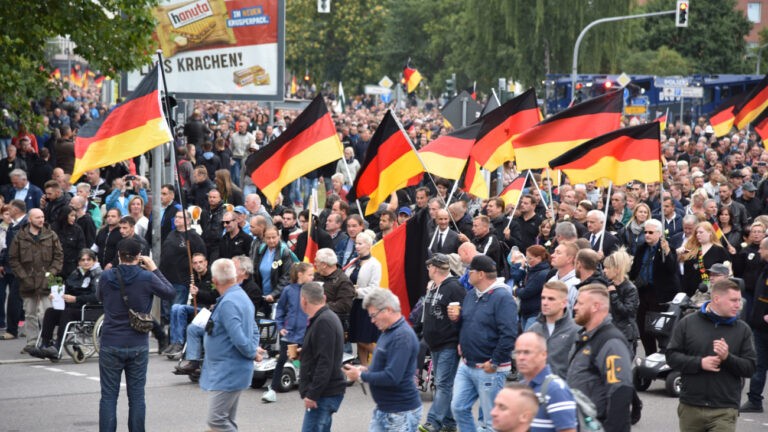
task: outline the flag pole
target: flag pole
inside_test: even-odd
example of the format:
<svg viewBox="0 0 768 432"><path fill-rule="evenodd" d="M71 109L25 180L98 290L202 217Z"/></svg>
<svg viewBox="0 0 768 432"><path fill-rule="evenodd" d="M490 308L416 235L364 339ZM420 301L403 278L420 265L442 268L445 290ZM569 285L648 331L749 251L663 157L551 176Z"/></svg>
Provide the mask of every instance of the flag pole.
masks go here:
<svg viewBox="0 0 768 432"><path fill-rule="evenodd" d="M344 156L342 156L341 160L345 170L348 178L349 178L353 185L354 185L355 180L351 175L348 165ZM356 196L355 200L358 211L361 216L365 215L364 214L361 207L359 200Z"/></svg>
<svg viewBox="0 0 768 432"><path fill-rule="evenodd" d="M603 250L603 246L605 235L607 224L608 206L610 205L610 201L612 185L612 180L609 180L607 192L606 204L604 208L605 209L603 221L603 225L600 240L600 244L599 251L602 252Z"/></svg>
<svg viewBox="0 0 768 432"><path fill-rule="evenodd" d="M527 169L526 178L523 184L523 188L521 189L521 193L515 205L506 226L507 230L511 225L511 223L513 219L519 204L522 198L522 190L524 189L528 179L530 177L531 171Z"/></svg>
<svg viewBox="0 0 768 432"><path fill-rule="evenodd" d="M424 172L428 177L437 191L437 186L435 181L431 174L427 169L425 164L410 138L405 132L401 122L394 111L390 108L388 109L392 112L392 116L398 126L398 127L405 137L423 168ZM449 211L449 216L455 227L458 232L460 232L459 228L457 223ZM444 199L438 195L444 206L446 210L448 205Z"/></svg>
<svg viewBox="0 0 768 432"><path fill-rule="evenodd" d="M546 167L546 175L547 177L550 181L550 185L548 193L549 202L552 215L553 219L555 215L554 212L554 206L552 188L553 183L552 179L550 175L549 167Z"/></svg>
<svg viewBox="0 0 768 432"><path fill-rule="evenodd" d="M179 201L182 207L183 221L185 228L184 234L190 274L190 284L194 284L194 272L192 264L192 257L189 236L189 229L186 212L186 208L183 199L183 190L181 184L180 172L175 165L175 151L171 150L171 162L176 175L175 179L179 193ZM158 58L158 62L157 66L160 72L163 89L165 96L163 102L166 110L168 126L172 131L170 117L171 113L171 109L168 103L168 93L166 80L163 65L163 60L162 49L156 51ZM192 295L192 299L194 314L197 315L197 306L196 295ZM153 163L162 163L162 161L153 160ZM152 235L160 235L159 231Z"/></svg>

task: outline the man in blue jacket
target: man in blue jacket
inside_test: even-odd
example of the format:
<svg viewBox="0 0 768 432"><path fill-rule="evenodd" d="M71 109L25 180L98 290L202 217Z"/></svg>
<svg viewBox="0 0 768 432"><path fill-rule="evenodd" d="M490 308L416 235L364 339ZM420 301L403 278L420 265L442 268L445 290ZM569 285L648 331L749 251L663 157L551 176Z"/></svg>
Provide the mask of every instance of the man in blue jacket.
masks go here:
<svg viewBox="0 0 768 432"><path fill-rule="evenodd" d="M146 410L144 395L148 362L148 335L134 330L129 323L129 307L137 312L150 313L154 294L164 299L172 299L175 293L173 288L149 257L140 256L141 244L133 239L124 239L118 245L120 265L104 272L99 282L96 296L103 302L104 314L99 361L101 396L99 411L99 431L104 432L115 431L117 426L117 401L120 388L121 375L125 370L129 409L128 424L131 431L144 431L145 414ZM123 285L128 305L123 299L121 293L121 285Z"/></svg>
<svg viewBox="0 0 768 432"><path fill-rule="evenodd" d="M212 281L220 296L206 327L206 335L204 339L205 356L200 383L202 389L210 392L209 399L208 426L215 431L237 431L235 419L239 398L242 390L249 387L252 380L253 368L253 360L257 358L259 335L258 328L255 323L255 308L245 292L236 281L236 271L234 263L229 259L220 259L215 261L211 267Z"/></svg>
<svg viewBox="0 0 768 432"><path fill-rule="evenodd" d="M511 355L517 335L518 317L517 307L512 297L510 287L497 278L496 261L484 255L477 255L472 260L469 267L469 281L474 288L469 291L465 297L461 308L448 308L448 318L460 325L459 339L461 359L455 380L451 407L459 430L471 432L478 430L472 414L472 406L479 398L480 408L484 418L479 426L480 431L492 431L492 420L490 415L497 393L503 388L506 376L511 368Z"/></svg>

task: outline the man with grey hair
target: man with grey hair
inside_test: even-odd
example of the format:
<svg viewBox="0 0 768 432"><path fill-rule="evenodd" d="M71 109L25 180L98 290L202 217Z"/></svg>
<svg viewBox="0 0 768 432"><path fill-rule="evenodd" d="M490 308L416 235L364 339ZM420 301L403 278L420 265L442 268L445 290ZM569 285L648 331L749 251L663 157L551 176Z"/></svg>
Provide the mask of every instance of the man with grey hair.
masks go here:
<svg viewBox="0 0 768 432"><path fill-rule="evenodd" d="M344 372L349 380L366 382L370 384L372 396L376 404L369 427L369 431L417 431L422 412L421 400L413 378L416 372L416 361L419 349L419 342L415 333L402 316L399 300L391 291L381 288L373 288L363 299L363 308L367 310L371 320L382 333L380 337L370 365L367 369L361 366L344 365Z"/></svg>
<svg viewBox="0 0 768 432"><path fill-rule="evenodd" d="M310 318L302 344L299 389L306 410L301 431L330 431L332 423L331 415L337 411L343 399L346 387L342 366L344 335L342 324L337 315L327 308L323 286L315 282L309 282L302 285L300 297L300 308Z"/></svg>
<svg viewBox="0 0 768 432"><path fill-rule="evenodd" d="M619 240L611 233L603 230L605 220L605 216L603 212L595 209L591 210L587 213L587 233L582 237L589 240L592 249L598 253L601 259L617 250L620 245Z"/></svg>
<svg viewBox="0 0 768 432"><path fill-rule="evenodd" d="M561 222L558 222L555 228L555 237L558 243L558 244L569 243L573 243L578 239L577 229L573 223L569 221L565 221Z"/></svg>
<svg viewBox="0 0 768 432"><path fill-rule="evenodd" d="M259 215L264 217L269 224L273 222L270 214L262 204L261 197L256 193L252 193L245 196L244 205L248 211L251 216Z"/></svg>
<svg viewBox="0 0 768 432"><path fill-rule="evenodd" d="M323 285L325 293L328 307L337 314L346 328L353 301L356 296L356 291L351 281L348 277L337 265L338 259L336 254L331 248L322 248L317 251L314 262L316 270L315 280Z"/></svg>
<svg viewBox="0 0 768 432"><path fill-rule="evenodd" d="M212 281L220 296L206 327L207 336L204 338L205 356L200 383L202 389L209 392L209 406L207 423L210 428L217 431L237 431L235 420L239 398L242 390L250 386L253 372L253 360L259 357L257 353L259 338L259 332L254 320L255 308L237 282L236 268L231 259L220 259L215 261L211 267Z"/></svg>
<svg viewBox="0 0 768 432"><path fill-rule="evenodd" d="M6 203L16 199L23 200L28 210L40 207L40 201L43 195L43 191L38 187L32 184L28 181L27 174L24 170L18 169L13 169L9 175L12 187L5 189L3 196Z"/></svg>
<svg viewBox="0 0 768 432"><path fill-rule="evenodd" d="M102 226L102 217L101 210L98 205L93 202L92 203L91 194L92 189L90 184L86 183L78 183L75 188L75 193L73 198L78 196L83 198L85 201L85 210L91 217L97 230ZM72 205L71 200L70 201L70 205Z"/></svg>

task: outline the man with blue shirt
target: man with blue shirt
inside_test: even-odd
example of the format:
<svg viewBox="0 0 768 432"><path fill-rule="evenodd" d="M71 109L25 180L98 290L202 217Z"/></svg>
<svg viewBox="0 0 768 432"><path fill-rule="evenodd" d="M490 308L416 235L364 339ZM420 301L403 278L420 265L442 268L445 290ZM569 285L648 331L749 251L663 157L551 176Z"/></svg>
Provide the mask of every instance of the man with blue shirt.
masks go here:
<svg viewBox="0 0 768 432"><path fill-rule="evenodd" d="M369 427L369 432L411 432L417 430L422 412L422 404L414 378L419 347L419 343L415 333L402 316L399 300L390 290L375 287L364 297L363 306L367 311L376 327L382 332L369 367L345 365L344 371L348 379L352 381L360 380L370 384L372 396L376 404Z"/></svg>
<svg viewBox="0 0 768 432"><path fill-rule="evenodd" d="M464 298L461 308L448 308L449 319L460 324L459 339L461 358L455 380L451 408L458 427L463 432L492 431L492 420L490 415L497 393L503 388L507 374L511 368L511 355L517 334L517 307L512 297L510 287L497 278L496 261L484 255L477 255L472 260L469 267L469 282L473 287ZM472 410L474 404L478 399L484 418L478 428L473 417Z"/></svg>
<svg viewBox="0 0 768 432"><path fill-rule="evenodd" d="M205 356L200 383L202 389L209 392L209 407L207 423L211 429L224 432L237 431L235 420L240 395L243 389L248 388L252 380L253 368L253 360L257 358L257 351L259 339L259 332L255 322L255 307L241 287L236 282L236 271L234 263L229 259L220 259L215 261L211 267L212 281L220 296L206 327L206 335L204 339Z"/></svg>
<svg viewBox="0 0 768 432"><path fill-rule="evenodd" d="M515 343L515 356L517 369L524 379L520 381L532 388L542 402L531 425L531 432L557 431L562 432L575 432L578 424L577 417L576 404L570 389L563 379L554 374L547 364L547 341L542 335L532 332L525 332L518 337Z"/></svg>

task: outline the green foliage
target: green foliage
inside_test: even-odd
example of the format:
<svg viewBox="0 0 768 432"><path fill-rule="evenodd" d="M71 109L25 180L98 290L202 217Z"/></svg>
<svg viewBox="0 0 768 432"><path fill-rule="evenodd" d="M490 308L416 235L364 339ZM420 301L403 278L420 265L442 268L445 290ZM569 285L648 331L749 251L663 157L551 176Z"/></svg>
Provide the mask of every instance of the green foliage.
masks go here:
<svg viewBox="0 0 768 432"><path fill-rule="evenodd" d="M691 73L692 67L689 61L677 52L665 46L661 46L657 51L650 50L634 52L630 53L626 58L621 61L621 68L625 71L630 71L634 74L641 74L667 76L674 75L687 75Z"/></svg>
<svg viewBox="0 0 768 432"><path fill-rule="evenodd" d="M701 74L744 73L742 65L746 47L745 37L749 32L752 25L741 11L735 9L736 0L697 0L692 2L689 14L689 26L685 28L676 28L673 19L649 19L644 22L646 38L640 39L635 47L641 50L656 50L665 45L672 47L689 61L692 67L692 72ZM668 10L674 7L674 2L667 0L650 0L646 6L648 12Z"/></svg>
<svg viewBox="0 0 768 432"><path fill-rule="evenodd" d="M43 97L57 97L61 91L48 81L52 69L46 62L47 41L53 37L67 35L77 46L74 52L89 62L91 70L99 70L105 74L113 75L118 71L133 70L149 62L151 57L151 34L155 25L149 8L157 4L157 0L69 0L64 2L29 0L17 0L4 3L4 9L0 17L0 26L3 30L0 40L0 90L0 98L20 120L34 129L40 122L40 118L34 116L29 106L29 101Z"/></svg>

